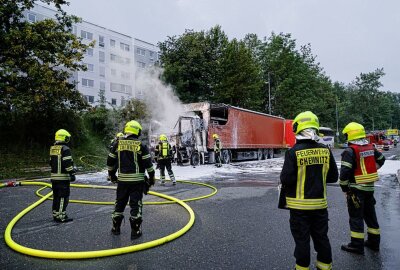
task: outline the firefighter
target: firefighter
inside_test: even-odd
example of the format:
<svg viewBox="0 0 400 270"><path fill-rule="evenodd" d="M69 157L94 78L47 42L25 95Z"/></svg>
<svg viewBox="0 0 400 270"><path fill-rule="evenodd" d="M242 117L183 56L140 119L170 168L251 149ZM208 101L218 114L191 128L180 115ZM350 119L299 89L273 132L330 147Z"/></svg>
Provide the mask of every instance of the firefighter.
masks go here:
<svg viewBox="0 0 400 270"><path fill-rule="evenodd" d="M108 175L108 180L117 184L115 208L112 214L112 222L113 224L111 232L115 235L119 235L122 221L124 217L124 210L128 201L131 208L129 221L131 226L131 240L136 239L142 235L141 227L142 219L142 204L143 193L146 192L146 185L145 180L148 180L150 185L154 185L154 177L155 173L153 168L149 151L147 146L143 145L139 139L142 129L141 124L133 120L126 123L124 131L125 137L114 142L107 159ZM149 177L144 176L147 170ZM116 175L118 170L118 178Z"/></svg>
<svg viewBox="0 0 400 270"><path fill-rule="evenodd" d="M222 144L218 135L219 134L213 134L214 144L215 162L215 166L220 167L222 166L221 153L222 148Z"/></svg>
<svg viewBox="0 0 400 270"><path fill-rule="evenodd" d="M54 221L63 223L72 221L73 219L68 217L66 213L66 209L68 205L70 193L70 182L75 181L75 176L76 170L74 166L71 151L68 145L71 137L70 133L64 129L60 129L55 134L55 143L50 148L51 183L52 183L53 196L52 211Z"/></svg>
<svg viewBox="0 0 400 270"><path fill-rule="evenodd" d="M364 246L365 246L375 251L379 251L380 243L380 230L375 210L374 186L374 182L378 180L378 175L377 170L385 163L385 158L382 153L376 150L367 140L364 127L360 123L351 122L344 128L342 133L345 135L348 146L342 153L340 176L340 186L342 190L346 195L348 208L351 240L349 244L340 246L342 250L358 254L364 254ZM364 220L367 225L367 239L364 243Z"/></svg>
<svg viewBox="0 0 400 270"><path fill-rule="evenodd" d="M290 229L295 242L295 248L294 255L296 259L296 264L295 269L302 270L309 269L310 261L310 235L314 243L314 247L317 252L317 260L316 265L317 269L332 269L332 255L331 248L328 236L328 217L327 204L326 183L333 183L337 181L338 177L338 170L331 150L325 145L318 143L319 120L316 115L309 111L298 114L293 122L293 130L296 135L296 144L290 149L286 151L284 162L280 177L282 185L285 191L286 206L290 211Z"/></svg>
<svg viewBox="0 0 400 270"><path fill-rule="evenodd" d="M173 158L173 151L171 145L169 144L167 136L165 134L161 134L159 138L159 142L155 149L155 154L157 158L157 166L160 170L160 176L161 184L164 185L165 183L165 170L166 168L173 185L176 185L176 180L174 176L174 174L172 170L171 161Z"/></svg>

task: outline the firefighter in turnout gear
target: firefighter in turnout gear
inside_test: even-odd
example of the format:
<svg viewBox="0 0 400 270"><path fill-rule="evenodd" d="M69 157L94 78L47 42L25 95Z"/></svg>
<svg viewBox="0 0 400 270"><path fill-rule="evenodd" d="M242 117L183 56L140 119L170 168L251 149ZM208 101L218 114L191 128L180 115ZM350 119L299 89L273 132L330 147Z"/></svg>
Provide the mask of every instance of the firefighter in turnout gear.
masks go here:
<svg viewBox="0 0 400 270"><path fill-rule="evenodd" d="M222 148L222 144L218 135L219 134L213 134L214 144L215 162L215 166L220 167L222 166L221 153Z"/></svg>
<svg viewBox="0 0 400 270"><path fill-rule="evenodd" d="M174 174L172 170L171 161L173 157L173 153L171 145L168 142L167 136L163 134L161 134L159 138L159 142L155 149L155 153L157 160L158 167L160 170L160 176L161 184L164 185L165 183L165 170L166 168L173 185L176 185L176 180L174 176Z"/></svg>
<svg viewBox="0 0 400 270"><path fill-rule="evenodd" d="M68 217L66 213L66 209L68 205L70 193L70 182L75 181L75 175L76 171L74 167L71 151L68 145L71 137L70 133L64 129L60 129L55 134L55 141L54 145L50 147L50 155L51 177L53 195L52 212L54 221L62 223L72 221L73 219Z"/></svg>
<svg viewBox="0 0 400 270"><path fill-rule="evenodd" d="M293 130L296 135L296 144L290 149L286 151L284 163L280 176L281 182L286 194L286 206L290 211L290 227L295 243L295 248L294 255L296 259L296 264L295 269L302 270L310 269L310 235L313 241L315 250L317 251L317 260L316 265L317 269L332 269L332 254L328 234L327 190L326 183L333 183L337 181L338 177L338 170L334 158L330 149L325 145L318 143L319 120L316 115L309 111L298 114L293 122Z"/></svg>
<svg viewBox="0 0 400 270"><path fill-rule="evenodd" d="M380 230L375 210L374 186L374 182L378 180L378 175L377 170L385 163L385 157L370 144L366 139L365 128L360 124L351 121L344 129L342 133L344 134L348 143L348 147L343 151L342 155L340 175L340 186L342 190L346 194L349 217L351 240L349 244L340 246L342 250L358 254L364 254L364 246L365 246L375 251L379 251L380 243ZM364 243L364 220L367 225L367 239Z"/></svg>
<svg viewBox="0 0 400 270"><path fill-rule="evenodd" d="M145 181L149 181L150 185L154 185L154 177L155 173L153 167L149 151L146 145L143 145L138 138L141 134L142 128L138 122L133 120L127 123L124 130L125 136L115 141L112 146L107 159L108 175L108 180L117 184L117 189L115 207L112 217L113 226L111 232L115 235L119 235L122 221L124 217L124 210L128 201L131 209L130 211L131 239L136 239L142 235L141 227L142 219L142 204L143 193L146 192L146 185ZM148 180L145 174L145 170L149 174ZM118 176L115 175L118 170Z"/></svg>

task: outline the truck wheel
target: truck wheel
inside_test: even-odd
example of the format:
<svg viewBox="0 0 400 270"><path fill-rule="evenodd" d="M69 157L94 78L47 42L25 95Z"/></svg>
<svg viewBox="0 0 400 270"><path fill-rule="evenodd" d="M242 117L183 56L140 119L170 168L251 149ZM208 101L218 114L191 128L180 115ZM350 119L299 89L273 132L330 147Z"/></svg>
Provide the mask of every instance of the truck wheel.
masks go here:
<svg viewBox="0 0 400 270"><path fill-rule="evenodd" d="M262 160L263 158L263 153L262 149L258 149L257 152L257 158L258 160Z"/></svg>
<svg viewBox="0 0 400 270"><path fill-rule="evenodd" d="M198 153L194 153L191 155L191 159L190 162L192 166L198 166L200 163L200 157Z"/></svg>
<svg viewBox="0 0 400 270"><path fill-rule="evenodd" d="M231 160L231 155L229 150L223 150L221 154L222 156L222 163L227 164L229 164Z"/></svg>
<svg viewBox="0 0 400 270"><path fill-rule="evenodd" d="M272 149L268 149L268 157L267 158L269 159L274 158L274 150Z"/></svg>

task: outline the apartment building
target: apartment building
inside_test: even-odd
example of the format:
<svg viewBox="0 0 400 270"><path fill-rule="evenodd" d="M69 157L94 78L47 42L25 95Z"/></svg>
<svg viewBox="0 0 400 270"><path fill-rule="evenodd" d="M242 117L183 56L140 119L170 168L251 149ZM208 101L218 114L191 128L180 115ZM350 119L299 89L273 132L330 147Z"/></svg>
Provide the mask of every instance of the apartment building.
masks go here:
<svg viewBox="0 0 400 270"><path fill-rule="evenodd" d="M87 71L80 71L71 73L71 81L77 81L77 88L88 102L90 104L94 106L98 104L100 95L104 95L106 101L109 106L121 106L125 105L126 101L132 98L142 98L145 93L141 92L137 95L135 86L136 64L140 63L139 69L148 67L153 63L158 60L157 47L142 40L138 47L134 46L134 40L132 37L83 20L82 22L73 26L73 33L77 36L82 38L82 42L86 44L95 41L95 46L87 50L83 63L87 66ZM33 9L25 11L24 15L28 21L33 22L49 18L55 19L56 11L47 7L39 5L35 5ZM139 54L137 49L140 48Z"/></svg>

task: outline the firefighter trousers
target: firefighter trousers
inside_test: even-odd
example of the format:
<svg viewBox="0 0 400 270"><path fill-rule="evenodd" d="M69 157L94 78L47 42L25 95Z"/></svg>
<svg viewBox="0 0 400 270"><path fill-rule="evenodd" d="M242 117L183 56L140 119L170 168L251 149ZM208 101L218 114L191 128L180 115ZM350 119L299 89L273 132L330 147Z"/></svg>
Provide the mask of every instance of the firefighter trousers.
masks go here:
<svg viewBox="0 0 400 270"><path fill-rule="evenodd" d="M144 186L144 181L136 183L137 182L125 182L119 181L117 187L116 199L114 212L112 216L114 217L119 216L123 216L124 211L129 199L129 204L131 209L129 214L135 219L142 218L142 208L143 204L142 202Z"/></svg>
<svg viewBox="0 0 400 270"><path fill-rule="evenodd" d="M317 253L317 264L327 265L331 265L332 261L332 256L331 247L328 236L328 213L327 209L313 210L298 210L290 209L290 224L291 232L295 242L295 248L294 255L296 259L296 265L303 267L309 267L310 263L310 235L313 241L315 250Z"/></svg>
<svg viewBox="0 0 400 270"><path fill-rule="evenodd" d="M53 218L55 218L64 219L66 215L66 209L68 205L69 201L70 191L70 181L68 180L52 180L53 200L52 206Z"/></svg>
<svg viewBox="0 0 400 270"><path fill-rule="evenodd" d="M165 180L165 169L166 169L170 178L174 183L175 181L175 179L173 171L172 172L171 160L166 158L167 159L160 159L158 163L159 164L160 172L160 176L161 180Z"/></svg>
<svg viewBox="0 0 400 270"><path fill-rule="evenodd" d="M351 197L352 196L347 196L347 201L349 217L349 222L351 233L351 241L352 245L361 249L363 248L364 244L364 220L367 225L368 240L370 244L375 247L379 247L380 241L380 231L375 209L376 200L375 200L373 191L363 191L352 188L351 193L355 195L356 204Z"/></svg>
<svg viewBox="0 0 400 270"><path fill-rule="evenodd" d="M217 167L221 167L222 165L221 153L220 151L216 151L215 154L215 164Z"/></svg>

